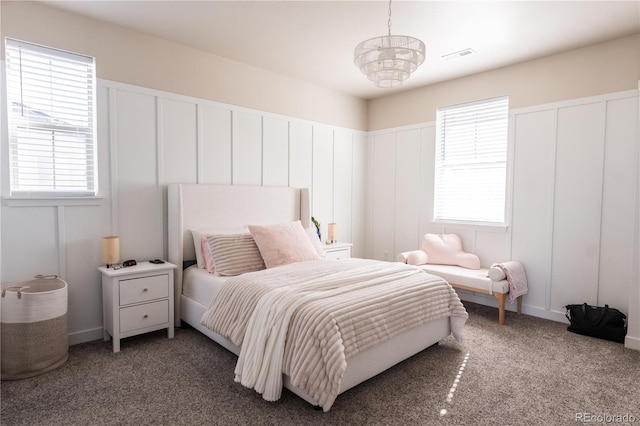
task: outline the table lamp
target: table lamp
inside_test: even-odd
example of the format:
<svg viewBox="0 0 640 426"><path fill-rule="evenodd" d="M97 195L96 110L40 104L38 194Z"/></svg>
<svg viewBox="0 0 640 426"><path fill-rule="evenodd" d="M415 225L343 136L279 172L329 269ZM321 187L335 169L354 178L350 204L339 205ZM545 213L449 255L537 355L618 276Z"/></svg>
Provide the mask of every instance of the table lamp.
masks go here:
<svg viewBox="0 0 640 426"><path fill-rule="evenodd" d="M328 240L330 244L336 243L337 241L337 224L335 223L329 223L328 226Z"/></svg>
<svg viewBox="0 0 640 426"><path fill-rule="evenodd" d="M119 264L119 236L108 236L102 238L102 260L105 265L109 268Z"/></svg>

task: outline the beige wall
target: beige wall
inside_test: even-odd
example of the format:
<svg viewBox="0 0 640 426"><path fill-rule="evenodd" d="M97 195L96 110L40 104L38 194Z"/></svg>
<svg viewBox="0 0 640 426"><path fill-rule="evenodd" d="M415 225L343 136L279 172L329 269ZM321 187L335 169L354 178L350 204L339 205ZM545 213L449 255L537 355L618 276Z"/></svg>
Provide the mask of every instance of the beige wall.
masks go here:
<svg viewBox="0 0 640 426"><path fill-rule="evenodd" d="M368 130L371 131L431 121L435 120L437 107L508 94L510 98L510 108L518 108L638 88L640 77L640 34L529 61L474 75L370 100L368 104Z"/></svg>
<svg viewBox="0 0 640 426"><path fill-rule="evenodd" d="M637 88L640 77L640 34L635 35L437 84L422 87L367 101L325 88L123 28L103 23L33 2L4 2L0 5L1 35L60 48L96 57L98 77L106 79L220 102L360 130L376 130L433 121L437 107L501 95L509 95L511 109ZM3 59L5 46L1 42Z"/></svg>
<svg viewBox="0 0 640 426"><path fill-rule="evenodd" d="M345 94L271 72L140 33L32 2L3 2L0 7L0 25L2 38L10 37L71 51L95 57L97 65L97 74L99 78L186 95L293 117L360 130L366 130L366 101ZM2 58L4 58L4 42L2 46Z"/></svg>

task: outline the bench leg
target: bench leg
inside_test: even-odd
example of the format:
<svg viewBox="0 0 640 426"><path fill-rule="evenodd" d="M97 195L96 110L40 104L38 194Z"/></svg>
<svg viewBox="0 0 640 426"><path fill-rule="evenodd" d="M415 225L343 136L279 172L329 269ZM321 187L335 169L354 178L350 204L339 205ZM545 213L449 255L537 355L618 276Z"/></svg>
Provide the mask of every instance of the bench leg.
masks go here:
<svg viewBox="0 0 640 426"><path fill-rule="evenodd" d="M517 314L521 314L522 312L522 295L517 298Z"/></svg>
<svg viewBox="0 0 640 426"><path fill-rule="evenodd" d="M500 325L504 325L505 321L505 305L507 294L505 293L493 293L496 298L498 302L499 314L499 323Z"/></svg>

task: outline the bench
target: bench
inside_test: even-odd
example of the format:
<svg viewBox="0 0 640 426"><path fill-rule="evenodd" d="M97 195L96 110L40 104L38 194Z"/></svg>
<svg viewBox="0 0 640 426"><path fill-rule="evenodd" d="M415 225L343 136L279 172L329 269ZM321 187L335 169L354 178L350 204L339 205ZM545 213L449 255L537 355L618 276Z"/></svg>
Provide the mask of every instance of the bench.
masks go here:
<svg viewBox="0 0 640 426"><path fill-rule="evenodd" d="M426 264L417 266L428 273L444 278L453 288L492 295L497 299L499 312L499 325L505 324L505 307L507 296L509 292L509 284L507 280L493 281L488 277L488 269L481 268L476 270L465 268L459 266L432 264ZM520 314L522 310L522 295L516 299L517 307L517 313ZM398 257L398 261L406 263L406 253L401 253Z"/></svg>

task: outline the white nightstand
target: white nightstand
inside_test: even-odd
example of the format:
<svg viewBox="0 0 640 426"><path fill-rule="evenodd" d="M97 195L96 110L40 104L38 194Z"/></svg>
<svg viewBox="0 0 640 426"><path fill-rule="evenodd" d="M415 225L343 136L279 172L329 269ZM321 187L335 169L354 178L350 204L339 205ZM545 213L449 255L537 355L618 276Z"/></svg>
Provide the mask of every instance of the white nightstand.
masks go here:
<svg viewBox="0 0 640 426"><path fill-rule="evenodd" d="M167 262L160 264L154 264L147 262L141 262L134 266L117 269L102 267L97 268L102 274L103 320L105 342L111 335L113 342L113 353L120 352L120 339L156 330L167 328L167 338L174 338L174 298L173 281L175 265Z"/></svg>
<svg viewBox="0 0 640 426"><path fill-rule="evenodd" d="M348 243L336 242L336 243L324 245L324 247L326 254L326 258L331 259L336 259L351 258L351 248L354 244Z"/></svg>

